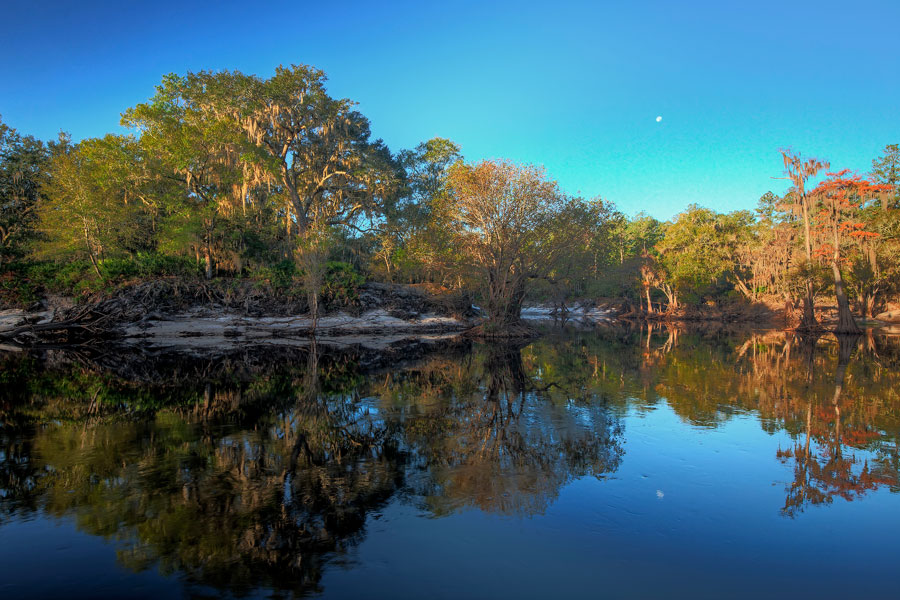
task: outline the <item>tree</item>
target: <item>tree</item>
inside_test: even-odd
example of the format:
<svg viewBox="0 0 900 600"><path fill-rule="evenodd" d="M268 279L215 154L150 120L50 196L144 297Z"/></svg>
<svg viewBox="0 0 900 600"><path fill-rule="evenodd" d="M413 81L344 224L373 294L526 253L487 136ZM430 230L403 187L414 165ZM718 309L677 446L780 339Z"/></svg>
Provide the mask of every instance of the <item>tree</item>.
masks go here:
<svg viewBox="0 0 900 600"><path fill-rule="evenodd" d="M454 229L458 237L457 249L467 255L476 269L481 273L490 331L501 333L518 324L528 281L546 272L548 268L544 255L550 238L550 225L566 204L556 182L548 179L543 169L531 165L521 166L506 161L483 161L475 164L456 164L450 170L448 183L455 201Z"/></svg>
<svg viewBox="0 0 900 600"><path fill-rule="evenodd" d="M650 294L655 285L650 285L652 266L651 251L662 238L662 222L642 212L630 218L615 210L611 210L608 225L601 230L606 234L595 237L594 244L594 263L591 274L594 280L591 287L600 295L639 300L639 304L643 304L641 298L646 298L648 312L653 312Z"/></svg>
<svg viewBox="0 0 900 600"><path fill-rule="evenodd" d="M415 149L401 151L396 159L403 171L404 179L400 192L385 205L384 221L379 229L378 247L373 258L384 265L387 276L390 280L399 264L406 267L408 279L422 280L433 277L436 272L445 270L448 233L446 218L446 206L447 200L446 177L450 166L461 160L460 147L452 141L442 138L434 138L417 145Z"/></svg>
<svg viewBox="0 0 900 600"><path fill-rule="evenodd" d="M745 296L755 299L762 295L779 296L784 298L788 312L793 310L793 298L800 295L795 288L792 267L796 258L797 231L795 225L795 217L790 210L785 211L786 207L791 207L785 200L768 191L760 199L756 210L757 220L750 228L744 243L737 248L736 260L740 265L739 271L749 271L749 281L744 283L739 280L737 287Z"/></svg>
<svg viewBox="0 0 900 600"><path fill-rule="evenodd" d="M668 299L670 309L678 308L678 297L689 294L698 299L705 296L713 296L733 283L742 283L734 260L753 220L750 211L740 211L723 215L692 204L664 229L663 239L656 245L656 267L653 274L645 274L645 280L665 293Z"/></svg>
<svg viewBox="0 0 900 600"><path fill-rule="evenodd" d="M856 334L862 333L853 317L846 292L841 266L842 260L842 246L848 238L864 239L877 237L877 233L867 230L866 223L859 221L860 210L866 199L873 195L886 190L888 186L874 184L858 175L851 175L848 168L841 171L827 174L828 178L816 187L811 194L819 208L819 229L824 238L821 246L817 249L817 253L830 258L838 309L838 323L835 333Z"/></svg>
<svg viewBox="0 0 900 600"><path fill-rule="evenodd" d="M203 254L206 278L212 278L215 240L219 226L219 217L229 214L234 199L233 188L240 185L244 171L239 167L235 146L236 131L225 119L217 118L207 110L208 100L204 82L196 77L169 75L164 78L155 95L149 102L140 104L123 113L123 123L140 130L142 146L163 161L166 172L159 173L162 178L176 178L184 187L183 208L174 212L178 230L192 232Z"/></svg>
<svg viewBox="0 0 900 600"><path fill-rule="evenodd" d="M387 149L380 140L371 141L369 121L354 108L354 103L348 99L334 99L325 92L325 72L305 65L293 65L288 68L279 65L274 76L266 80L240 74L200 74L204 78L216 77L235 80L234 88L240 90L239 103L233 108L233 115L256 150L251 159L263 167L281 187L289 202L290 215L288 227L302 237L314 219L327 226L358 227L358 218L371 216L381 208L384 198L396 185L396 168Z"/></svg>
<svg viewBox="0 0 900 600"><path fill-rule="evenodd" d="M109 135L100 139L87 139L74 146L63 145L54 157L50 169L50 179L37 210L44 239L37 249L38 255L53 258L88 258L98 276L103 277L100 266L106 257L130 254L148 245L147 229L140 202L129 202L127 184L118 176L129 171L119 169L118 165L127 149L127 140L119 136Z"/></svg>
<svg viewBox="0 0 900 600"><path fill-rule="evenodd" d="M821 171L829 168L830 164L826 161L813 158L803 159L799 153L794 153L788 150L781 150L786 176L793 183L794 189L792 196L796 209L802 214L806 260L809 265L812 261L812 248L810 214L810 201L806 187L809 179ZM803 302L803 313L799 329L804 330L811 330L817 327L814 306L814 287L812 279L807 277Z"/></svg>
<svg viewBox="0 0 900 600"><path fill-rule="evenodd" d="M50 157L49 149L41 141L29 136L22 136L0 120L0 268L7 262L24 256L26 244L34 237L36 220L36 206L47 177L47 169Z"/></svg>
<svg viewBox="0 0 900 600"><path fill-rule="evenodd" d="M406 195L398 203L397 210L402 213L405 209L414 214L404 215L413 228L423 225L428 216L433 202L446 192L446 176L450 167L462 159L459 145L446 138L436 137L418 144L414 150L403 150L398 155L398 161L404 170L408 187Z"/></svg>
<svg viewBox="0 0 900 600"><path fill-rule="evenodd" d="M207 277L212 277L215 254L233 254L235 267L239 272L246 236L242 230L257 216L256 227L261 230L259 218L280 219L285 236L285 254L294 259L313 223L324 230L335 227L369 231L398 183L398 166L381 140L371 140L368 120L354 109L353 101L332 99L324 90L325 73L303 65L277 69L273 77L264 79L234 71L192 73L166 76L151 101L126 111L123 122L140 130L142 142L162 156L172 173L184 184L187 196L177 222L179 231L196 231L205 258ZM224 225L238 232L235 237Z"/></svg>
<svg viewBox="0 0 900 600"><path fill-rule="evenodd" d="M619 263L623 264L627 257L641 256L654 247L662 238L661 222L643 212L640 212L630 219L622 215L618 218L612 217L615 222L611 237Z"/></svg>
<svg viewBox="0 0 900 600"><path fill-rule="evenodd" d="M851 255L848 282L853 288L863 314L872 318L891 297L895 297L900 288L900 207L884 209L882 204L869 201L861 210L860 220L865 221L867 231L879 234L875 237L869 236L855 239L859 251ZM882 201L886 194L882 193L877 194Z"/></svg>
<svg viewBox="0 0 900 600"><path fill-rule="evenodd" d="M884 148L882 156L872 161L872 181L889 186L889 190L881 196L882 209L895 208L900 208L900 144L889 144Z"/></svg>
<svg viewBox="0 0 900 600"><path fill-rule="evenodd" d="M607 247L614 216L618 214L611 205L598 197L588 202L580 198L565 198L559 210L551 217L546 229L548 237L542 241L544 268L543 278L550 284L555 307L563 313L567 312L566 302L573 296L584 295L590 282L597 276L597 256Z"/></svg>

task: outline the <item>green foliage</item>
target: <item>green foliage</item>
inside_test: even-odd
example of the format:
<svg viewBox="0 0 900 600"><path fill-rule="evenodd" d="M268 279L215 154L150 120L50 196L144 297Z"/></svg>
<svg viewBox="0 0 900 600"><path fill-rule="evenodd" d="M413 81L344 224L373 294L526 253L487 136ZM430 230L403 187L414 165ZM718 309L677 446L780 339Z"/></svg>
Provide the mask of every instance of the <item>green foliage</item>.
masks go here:
<svg viewBox="0 0 900 600"><path fill-rule="evenodd" d="M105 258L122 256L151 247L153 242L150 236L152 229L151 216L132 195L130 161L138 161L135 140L109 134L106 138L85 140L74 146L66 146L54 155L50 170L51 180L38 207L43 238L36 248L35 254L40 258L59 259L88 259L99 274L99 263Z"/></svg>
<svg viewBox="0 0 900 600"><path fill-rule="evenodd" d="M114 279L141 278L143 279L168 276L188 276L199 275L199 270L196 262L184 257L166 255L157 253L138 253L134 257L122 258L113 258L105 260L101 265L101 272L106 279Z"/></svg>
<svg viewBox="0 0 900 600"><path fill-rule="evenodd" d="M268 284L277 289L285 289L293 286L295 278L298 274L295 263L291 260L284 260L272 265L262 267L254 273L254 279Z"/></svg>
<svg viewBox="0 0 900 600"><path fill-rule="evenodd" d="M0 308L16 307L24 308L39 300L47 293L61 295L76 296L86 291L97 291L106 287L105 282L99 278L93 270L89 261L76 260L63 263L46 261L26 263L21 262L9 264L4 271L0 273Z"/></svg>
<svg viewBox="0 0 900 600"><path fill-rule="evenodd" d="M24 270L17 265L11 265L6 270L0 273L0 309L11 308L25 308L32 304L40 299L40 289L29 279L24 274Z"/></svg>
<svg viewBox="0 0 900 600"><path fill-rule="evenodd" d="M652 251L656 244L662 240L663 236L662 222L640 211L637 215L630 219L619 213L610 215L609 241L605 246L612 255L607 257L607 263L617 259L620 264L630 257L640 256Z"/></svg>
<svg viewBox="0 0 900 600"><path fill-rule="evenodd" d="M380 228L372 258L372 270L388 280L398 279L402 281L433 281L449 274L454 268L453 258L446 250L450 244L448 205L450 201L446 183L449 168L462 160L459 146L445 138L434 138L419 144L414 150L404 150L399 153L396 161L403 170L402 184L393 198L385 204L384 222Z"/></svg>
<svg viewBox="0 0 900 600"><path fill-rule="evenodd" d="M900 209L900 144L888 144L883 151L883 155L872 161L872 174L875 182L889 185L893 188L891 192L884 195L883 202L883 208L895 208Z"/></svg>
<svg viewBox="0 0 900 600"><path fill-rule="evenodd" d="M640 256L628 256L621 262L616 261L604 268L601 275L588 281L585 290L585 296L592 298L621 298L635 301L641 295L641 276L640 271L643 261Z"/></svg>
<svg viewBox="0 0 900 600"><path fill-rule="evenodd" d="M90 263L84 260L77 260L64 263L48 262L37 263L29 267L27 271L27 277L35 284L44 288L51 292L61 294L76 294L86 289L90 289L96 286L98 279L92 271Z"/></svg>
<svg viewBox="0 0 900 600"><path fill-rule="evenodd" d="M50 156L50 148L31 136L23 136L0 121L0 268L5 263L22 258L25 253L26 244L35 237L36 212L35 207L47 178L47 168Z"/></svg>
<svg viewBox="0 0 900 600"><path fill-rule="evenodd" d="M359 299L358 288L365 280L350 264L334 261L329 261L326 266L322 296L327 306L331 307L342 306L353 306Z"/></svg>
<svg viewBox="0 0 900 600"><path fill-rule="evenodd" d="M111 258L99 263L100 277L89 260L74 260L65 262L47 261L11 264L0 275L0 306L14 307L24 307L38 300L46 293L76 297L86 292L113 291L117 286L130 280L140 279L144 280L162 277L190 277L199 275L198 265L191 259L154 253L139 253L133 257Z"/></svg>
<svg viewBox="0 0 900 600"><path fill-rule="evenodd" d="M348 307L355 305L359 298L358 287L363 284L364 279L352 265L338 261L327 261L324 266L324 273L322 281L321 297L326 306L330 308ZM277 263L263 267L254 272L253 279L270 286L283 293L295 293L300 291L301 285L304 280L303 273L294 261L284 260Z"/></svg>
<svg viewBox="0 0 900 600"><path fill-rule="evenodd" d="M727 214L719 214L692 204L686 211L677 216L673 222L665 227L662 240L654 247L658 255L657 260L663 279L689 303L697 303L703 299L723 295L732 289L733 284L731 278L734 274L737 249L749 231L754 219L748 211L739 211Z"/></svg>

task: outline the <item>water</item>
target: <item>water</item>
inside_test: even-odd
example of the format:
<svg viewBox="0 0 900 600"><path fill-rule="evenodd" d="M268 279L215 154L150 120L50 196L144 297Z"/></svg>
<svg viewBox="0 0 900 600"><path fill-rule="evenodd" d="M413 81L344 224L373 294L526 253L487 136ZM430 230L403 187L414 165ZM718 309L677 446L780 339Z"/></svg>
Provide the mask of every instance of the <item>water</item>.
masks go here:
<svg viewBox="0 0 900 600"><path fill-rule="evenodd" d="M896 595L900 524L900 338L870 335L855 339L804 339L775 332L701 333L643 329L553 331L523 348L457 342L430 349L419 345L372 353L358 349L256 348L221 356L46 351L0 357L0 596L5 597L313 597L346 598L847 597Z"/></svg>

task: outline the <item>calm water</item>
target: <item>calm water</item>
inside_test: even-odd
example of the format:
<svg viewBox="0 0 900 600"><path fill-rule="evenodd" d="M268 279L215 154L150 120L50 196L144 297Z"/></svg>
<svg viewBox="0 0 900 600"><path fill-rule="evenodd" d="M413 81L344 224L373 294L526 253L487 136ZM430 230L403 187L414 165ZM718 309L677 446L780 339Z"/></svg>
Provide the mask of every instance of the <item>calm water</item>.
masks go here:
<svg viewBox="0 0 900 600"><path fill-rule="evenodd" d="M830 335L811 340L775 333L701 334L647 329L554 332L522 348L459 342L432 352L417 348L374 354L357 350L255 349L215 359L157 355L43 353L0 355L0 597L333 597L337 598L756 597L896 597L900 551L900 338L871 336L839 341Z"/></svg>

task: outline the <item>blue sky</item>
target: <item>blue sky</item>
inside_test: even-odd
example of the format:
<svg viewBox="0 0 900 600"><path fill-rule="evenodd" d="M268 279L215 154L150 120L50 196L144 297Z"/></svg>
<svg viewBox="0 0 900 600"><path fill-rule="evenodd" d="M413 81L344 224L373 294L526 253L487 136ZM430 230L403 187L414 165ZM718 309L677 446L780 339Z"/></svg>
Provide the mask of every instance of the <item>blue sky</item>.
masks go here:
<svg viewBox="0 0 900 600"><path fill-rule="evenodd" d="M352 98L372 122L373 132L396 151L437 135L459 142L467 159L502 157L544 165L568 193L608 198L629 214L643 210L665 219L694 202L722 211L753 207L765 190L782 191L780 147L830 159L833 166L866 171L885 145L900 141L900 1L808 2L636 1L624 2L261 2L52 2L4 0L0 58L0 112L5 122L23 132L51 139L61 128L79 139L119 130L119 113L150 96L164 73L228 68L268 76L278 64L309 63L327 71L332 95Z"/></svg>

